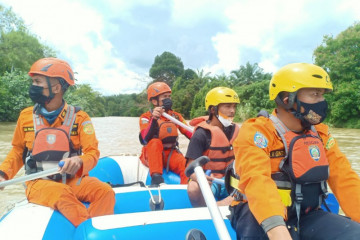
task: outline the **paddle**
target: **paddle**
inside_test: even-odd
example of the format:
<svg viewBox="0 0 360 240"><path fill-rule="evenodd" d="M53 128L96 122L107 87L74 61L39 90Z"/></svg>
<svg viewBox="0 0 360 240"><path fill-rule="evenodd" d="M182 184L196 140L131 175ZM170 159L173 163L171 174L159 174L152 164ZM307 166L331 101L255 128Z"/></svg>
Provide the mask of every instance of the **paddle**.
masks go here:
<svg viewBox="0 0 360 240"><path fill-rule="evenodd" d="M59 168L57 167L50 169L35 173L27 175L13 179L1 182L0 183L0 188L2 188L9 185L21 183L32 180L45 177L59 173ZM60 160L59 165L60 168L64 166L65 162Z"/></svg>
<svg viewBox="0 0 360 240"><path fill-rule="evenodd" d="M191 132L195 131L192 129L194 128L192 128L181 122L175 118L171 116L165 112L161 114L163 115L163 116L176 124L182 127Z"/></svg>
<svg viewBox="0 0 360 240"><path fill-rule="evenodd" d="M211 160L206 156L201 156L189 164L185 171L186 176L188 177L195 172L200 188L207 206L211 216L217 232L220 239L225 240L231 239L230 235L227 229L222 216L216 202L209 185L202 167L205 164Z"/></svg>

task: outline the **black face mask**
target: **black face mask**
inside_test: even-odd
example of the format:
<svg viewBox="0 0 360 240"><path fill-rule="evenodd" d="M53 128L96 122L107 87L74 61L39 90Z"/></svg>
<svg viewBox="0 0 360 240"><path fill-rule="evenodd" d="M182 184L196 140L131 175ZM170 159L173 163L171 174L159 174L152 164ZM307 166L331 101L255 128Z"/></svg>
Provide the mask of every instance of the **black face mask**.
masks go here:
<svg viewBox="0 0 360 240"><path fill-rule="evenodd" d="M44 88L40 86L32 85L31 85L29 89L29 95L31 99L34 103L37 103L44 106L46 102L47 103L50 102L54 95L48 96L43 95L43 92Z"/></svg>
<svg viewBox="0 0 360 240"><path fill-rule="evenodd" d="M163 104L163 109L164 107L165 111L168 111L172 109L172 100L170 98L166 98L162 100Z"/></svg>
<svg viewBox="0 0 360 240"><path fill-rule="evenodd" d="M301 120L301 122L302 126L306 129L310 129L311 125L315 125L319 124L324 121L325 117L326 118L328 106L326 100L317 103L311 104L305 103L298 100L297 101L298 109L295 114L295 118L296 117ZM306 110L302 113L300 113L300 106L301 106Z"/></svg>

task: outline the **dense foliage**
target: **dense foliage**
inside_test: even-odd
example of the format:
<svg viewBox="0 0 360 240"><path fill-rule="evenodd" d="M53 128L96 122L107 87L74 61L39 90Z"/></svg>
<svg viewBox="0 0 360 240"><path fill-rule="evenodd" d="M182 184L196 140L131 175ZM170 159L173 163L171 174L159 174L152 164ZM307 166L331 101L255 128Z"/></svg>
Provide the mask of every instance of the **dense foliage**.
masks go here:
<svg viewBox="0 0 360 240"><path fill-rule="evenodd" d="M360 84L359 86L360 78L360 23L356 23L344 31L334 38L331 36L325 36L321 45L314 51L315 61L316 64L328 70L331 79L334 86L334 92L327 97L330 103L329 105L331 112L328 121L337 127L349 127L360 128Z"/></svg>
<svg viewBox="0 0 360 240"><path fill-rule="evenodd" d="M238 108L236 121L241 121L255 116L262 108L270 111L275 107L274 102L268 100L268 87L272 74L264 72L262 68L256 63L247 63L234 70L228 75L221 75L213 76L203 70L185 69L181 59L172 53L166 51L160 55L156 56L153 64L149 70L149 75L154 79L151 83L157 81L164 81L172 87L173 109L182 113L188 119L206 114L204 100L207 92L211 89L218 86L226 86L232 88L238 93L241 102ZM27 73L32 63L41 57L56 56L54 51L40 42L37 37L30 33L22 20L9 9L0 6L0 121L16 121L19 113L22 109L32 104L28 96L28 89L30 82ZM360 79L360 24L356 23L335 37L325 35L323 41L315 50L314 55L315 63L328 71L334 85L334 92L327 95L330 111L326 122L337 127L353 127L360 128L360 87L358 83ZM91 116L138 116L150 108L146 95L146 88L140 94L121 94L109 96L104 96L86 84L77 84L77 86L70 88L64 98L71 104L82 107Z"/></svg>

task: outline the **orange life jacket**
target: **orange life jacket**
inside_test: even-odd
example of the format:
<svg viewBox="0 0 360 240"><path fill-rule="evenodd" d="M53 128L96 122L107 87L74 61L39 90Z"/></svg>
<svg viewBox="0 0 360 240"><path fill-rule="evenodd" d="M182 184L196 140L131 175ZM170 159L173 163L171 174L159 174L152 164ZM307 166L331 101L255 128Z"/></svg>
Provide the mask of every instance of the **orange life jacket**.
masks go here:
<svg viewBox="0 0 360 240"><path fill-rule="evenodd" d="M205 121L201 121L197 126L195 130L199 127L210 131L211 135L211 139L210 146L203 154L209 157L210 161L202 167L206 170L211 170L215 178L220 178L224 176L226 168L235 158L233 150L232 144L236 137L239 131L239 128L237 124L234 124L235 128L231 137L230 142L224 132L219 127L210 125Z"/></svg>
<svg viewBox="0 0 360 240"><path fill-rule="evenodd" d="M72 127L75 121L76 114L75 113L75 107L68 105L65 118L63 124L59 127L50 127L45 125L43 119L35 112L33 113L33 117L35 137L32 149L30 151L28 156L25 161L25 166L26 174L30 174L36 172L57 167L60 160L70 157L74 155L77 155L72 148L71 143L70 136ZM54 180L59 180L62 178L60 174L56 174L47 178ZM72 177L71 175L66 177Z"/></svg>
<svg viewBox="0 0 360 240"><path fill-rule="evenodd" d="M159 127L159 138L163 143L164 144L170 144L175 146L177 142L178 136L178 129L176 125L172 122L167 120L162 120L161 117L158 121Z"/></svg>
<svg viewBox="0 0 360 240"><path fill-rule="evenodd" d="M318 135L316 129L312 126L311 130L310 130L305 133L296 133L289 130L275 115L269 115L276 129L284 144L285 152L285 156L281 161L279 167L281 172L271 174L279 189L291 189L291 196L292 202L290 209L295 210L299 225L300 212L304 212L306 213L312 209L320 207L327 195L327 189L326 182L329 176L329 165L321 138Z"/></svg>

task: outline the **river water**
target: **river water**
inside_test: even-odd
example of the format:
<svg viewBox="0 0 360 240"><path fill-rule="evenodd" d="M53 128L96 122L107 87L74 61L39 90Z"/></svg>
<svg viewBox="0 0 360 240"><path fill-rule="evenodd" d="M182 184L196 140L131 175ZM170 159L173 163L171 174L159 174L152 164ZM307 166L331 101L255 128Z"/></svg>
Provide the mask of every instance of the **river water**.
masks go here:
<svg viewBox="0 0 360 240"><path fill-rule="evenodd" d="M99 140L99 148L101 153L101 157L112 155L139 155L141 151L141 146L138 139L139 127L139 118L135 117L103 117L101 118L92 118L98 140ZM335 128L330 130L331 132L338 142L341 150L346 154L356 172L360 175L360 157L358 153L360 148L359 146L360 140L360 129L341 129ZM24 187L20 185L7 186L4 191L0 191L1 200L0 203L0 216L1 216L14 206L16 203L26 199L24 192ZM11 148L11 141L16 123L0 123L0 163L4 160ZM185 137L180 136L180 149L185 154L188 141ZM25 173L22 169L17 176L21 176Z"/></svg>

